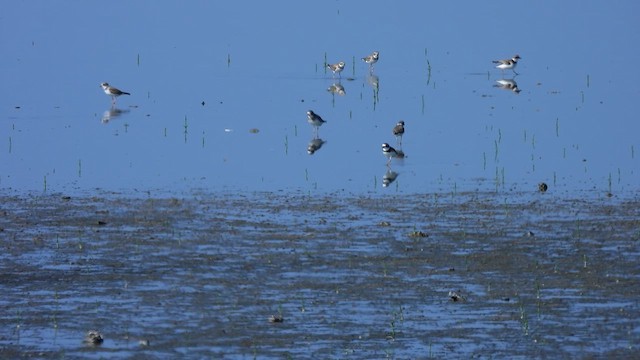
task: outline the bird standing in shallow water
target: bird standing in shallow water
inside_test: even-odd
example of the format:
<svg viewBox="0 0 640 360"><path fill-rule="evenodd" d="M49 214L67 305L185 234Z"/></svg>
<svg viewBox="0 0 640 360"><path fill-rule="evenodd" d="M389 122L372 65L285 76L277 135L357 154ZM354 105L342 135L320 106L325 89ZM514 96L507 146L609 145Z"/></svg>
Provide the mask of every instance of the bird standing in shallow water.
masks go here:
<svg viewBox="0 0 640 360"><path fill-rule="evenodd" d="M341 77L340 73L344 70L345 64L343 61L338 62L340 63L332 64L328 64L327 67L328 68L333 72L334 76L337 74Z"/></svg>
<svg viewBox="0 0 640 360"><path fill-rule="evenodd" d="M116 88L111 86L106 82L105 82L101 84L101 86L106 94L112 97L112 103L114 106L116 102L116 98L122 95L130 95L130 93L122 91Z"/></svg>
<svg viewBox="0 0 640 360"><path fill-rule="evenodd" d="M324 120L318 115L311 110L307 110L307 118L308 123L312 125L314 127L317 137L317 132L319 127L323 125L323 124L327 122Z"/></svg>
<svg viewBox="0 0 640 360"><path fill-rule="evenodd" d="M502 70L511 70L517 75L519 74L514 70L517 65L518 61L522 58L520 56L516 54L515 56L510 59L494 60L493 63L497 64L499 64L495 67Z"/></svg>
<svg viewBox="0 0 640 360"><path fill-rule="evenodd" d="M367 56L362 58L362 60L370 66L370 70L373 70L373 67L375 63L379 60L379 53L378 51L374 51L373 53Z"/></svg>
<svg viewBox="0 0 640 360"><path fill-rule="evenodd" d="M396 124L392 130L392 131L398 142L400 145L402 142L402 137L405 131L404 125L405 125L404 121L401 120Z"/></svg>
<svg viewBox="0 0 640 360"><path fill-rule="evenodd" d="M388 165L391 161L391 158L398 157L399 155L398 151L392 147L387 143L383 143L382 146L382 151L384 156L388 158Z"/></svg>

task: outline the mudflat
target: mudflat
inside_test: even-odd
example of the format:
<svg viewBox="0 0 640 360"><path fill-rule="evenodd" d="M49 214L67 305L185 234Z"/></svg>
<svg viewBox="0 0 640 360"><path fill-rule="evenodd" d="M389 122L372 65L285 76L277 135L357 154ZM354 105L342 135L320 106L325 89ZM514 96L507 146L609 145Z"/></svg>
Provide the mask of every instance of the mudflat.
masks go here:
<svg viewBox="0 0 640 360"><path fill-rule="evenodd" d="M0 195L0 265L0 358L334 358L356 359L387 358L499 357L514 358L629 357L637 354L640 333L640 201L637 193L626 196L556 196L551 193L493 193L349 195L341 193L318 195L277 193L195 193L178 197L155 197L150 194L97 193L93 195L69 196L62 194ZM97 346L82 341L89 330L99 331L105 341Z"/></svg>

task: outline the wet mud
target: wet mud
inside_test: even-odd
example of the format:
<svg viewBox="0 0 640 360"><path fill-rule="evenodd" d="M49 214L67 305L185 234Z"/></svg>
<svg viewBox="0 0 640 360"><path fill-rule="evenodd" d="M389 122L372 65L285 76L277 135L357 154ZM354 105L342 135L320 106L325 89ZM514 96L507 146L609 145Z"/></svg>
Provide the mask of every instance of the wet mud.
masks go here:
<svg viewBox="0 0 640 360"><path fill-rule="evenodd" d="M0 214L1 259L0 292L0 358L170 358L349 359L474 357L479 358L622 358L637 355L640 336L640 201L636 193L623 198L605 196L559 197L550 192L525 194L496 193L347 195L331 194L320 196L277 193L223 194L196 193L172 198L107 193L83 196L2 194ZM98 345L82 341L89 330L99 331L104 340Z"/></svg>

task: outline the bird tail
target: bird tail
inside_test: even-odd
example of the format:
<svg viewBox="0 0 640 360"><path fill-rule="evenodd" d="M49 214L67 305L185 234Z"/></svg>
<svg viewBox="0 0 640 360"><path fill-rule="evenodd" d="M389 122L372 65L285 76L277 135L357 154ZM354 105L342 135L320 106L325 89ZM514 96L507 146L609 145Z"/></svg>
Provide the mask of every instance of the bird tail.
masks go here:
<svg viewBox="0 0 640 360"><path fill-rule="evenodd" d="M122 92L122 95L132 95L130 93L126 92Z"/></svg>

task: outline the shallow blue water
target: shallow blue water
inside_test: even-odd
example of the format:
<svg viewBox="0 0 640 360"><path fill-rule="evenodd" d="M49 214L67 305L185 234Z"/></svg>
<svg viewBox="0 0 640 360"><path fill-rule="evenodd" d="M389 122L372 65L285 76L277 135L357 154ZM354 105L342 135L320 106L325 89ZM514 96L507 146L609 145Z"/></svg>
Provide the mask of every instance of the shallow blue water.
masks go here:
<svg viewBox="0 0 640 360"><path fill-rule="evenodd" d="M231 3L81 2L58 4L42 1L6 3L0 18L0 78L0 186L21 191L66 191L94 189L182 191L192 189L345 191L357 193L382 190L406 192L502 189L535 190L537 182L547 182L553 191L595 190L616 193L638 190L639 124L632 109L637 91L639 51L632 45L640 33L637 2L597 4L574 1L508 5L500 2L453 4L362 2L276 3L235 2ZM401 118L408 126L401 146L408 158L390 163L398 178L385 190L382 177L388 170L379 146L385 141L397 146L390 129ZM310 108L327 120L317 134L326 143L312 156L306 150L315 135L304 114ZM340 80L324 70L324 62L346 61L341 80L346 95L333 95L326 90ZM494 69L491 61L519 53L518 76ZM105 81L133 95L119 98L115 110L98 85ZM375 70L377 93L367 67L359 58L379 49L381 56ZM494 86L502 78L516 80L520 94Z"/></svg>

